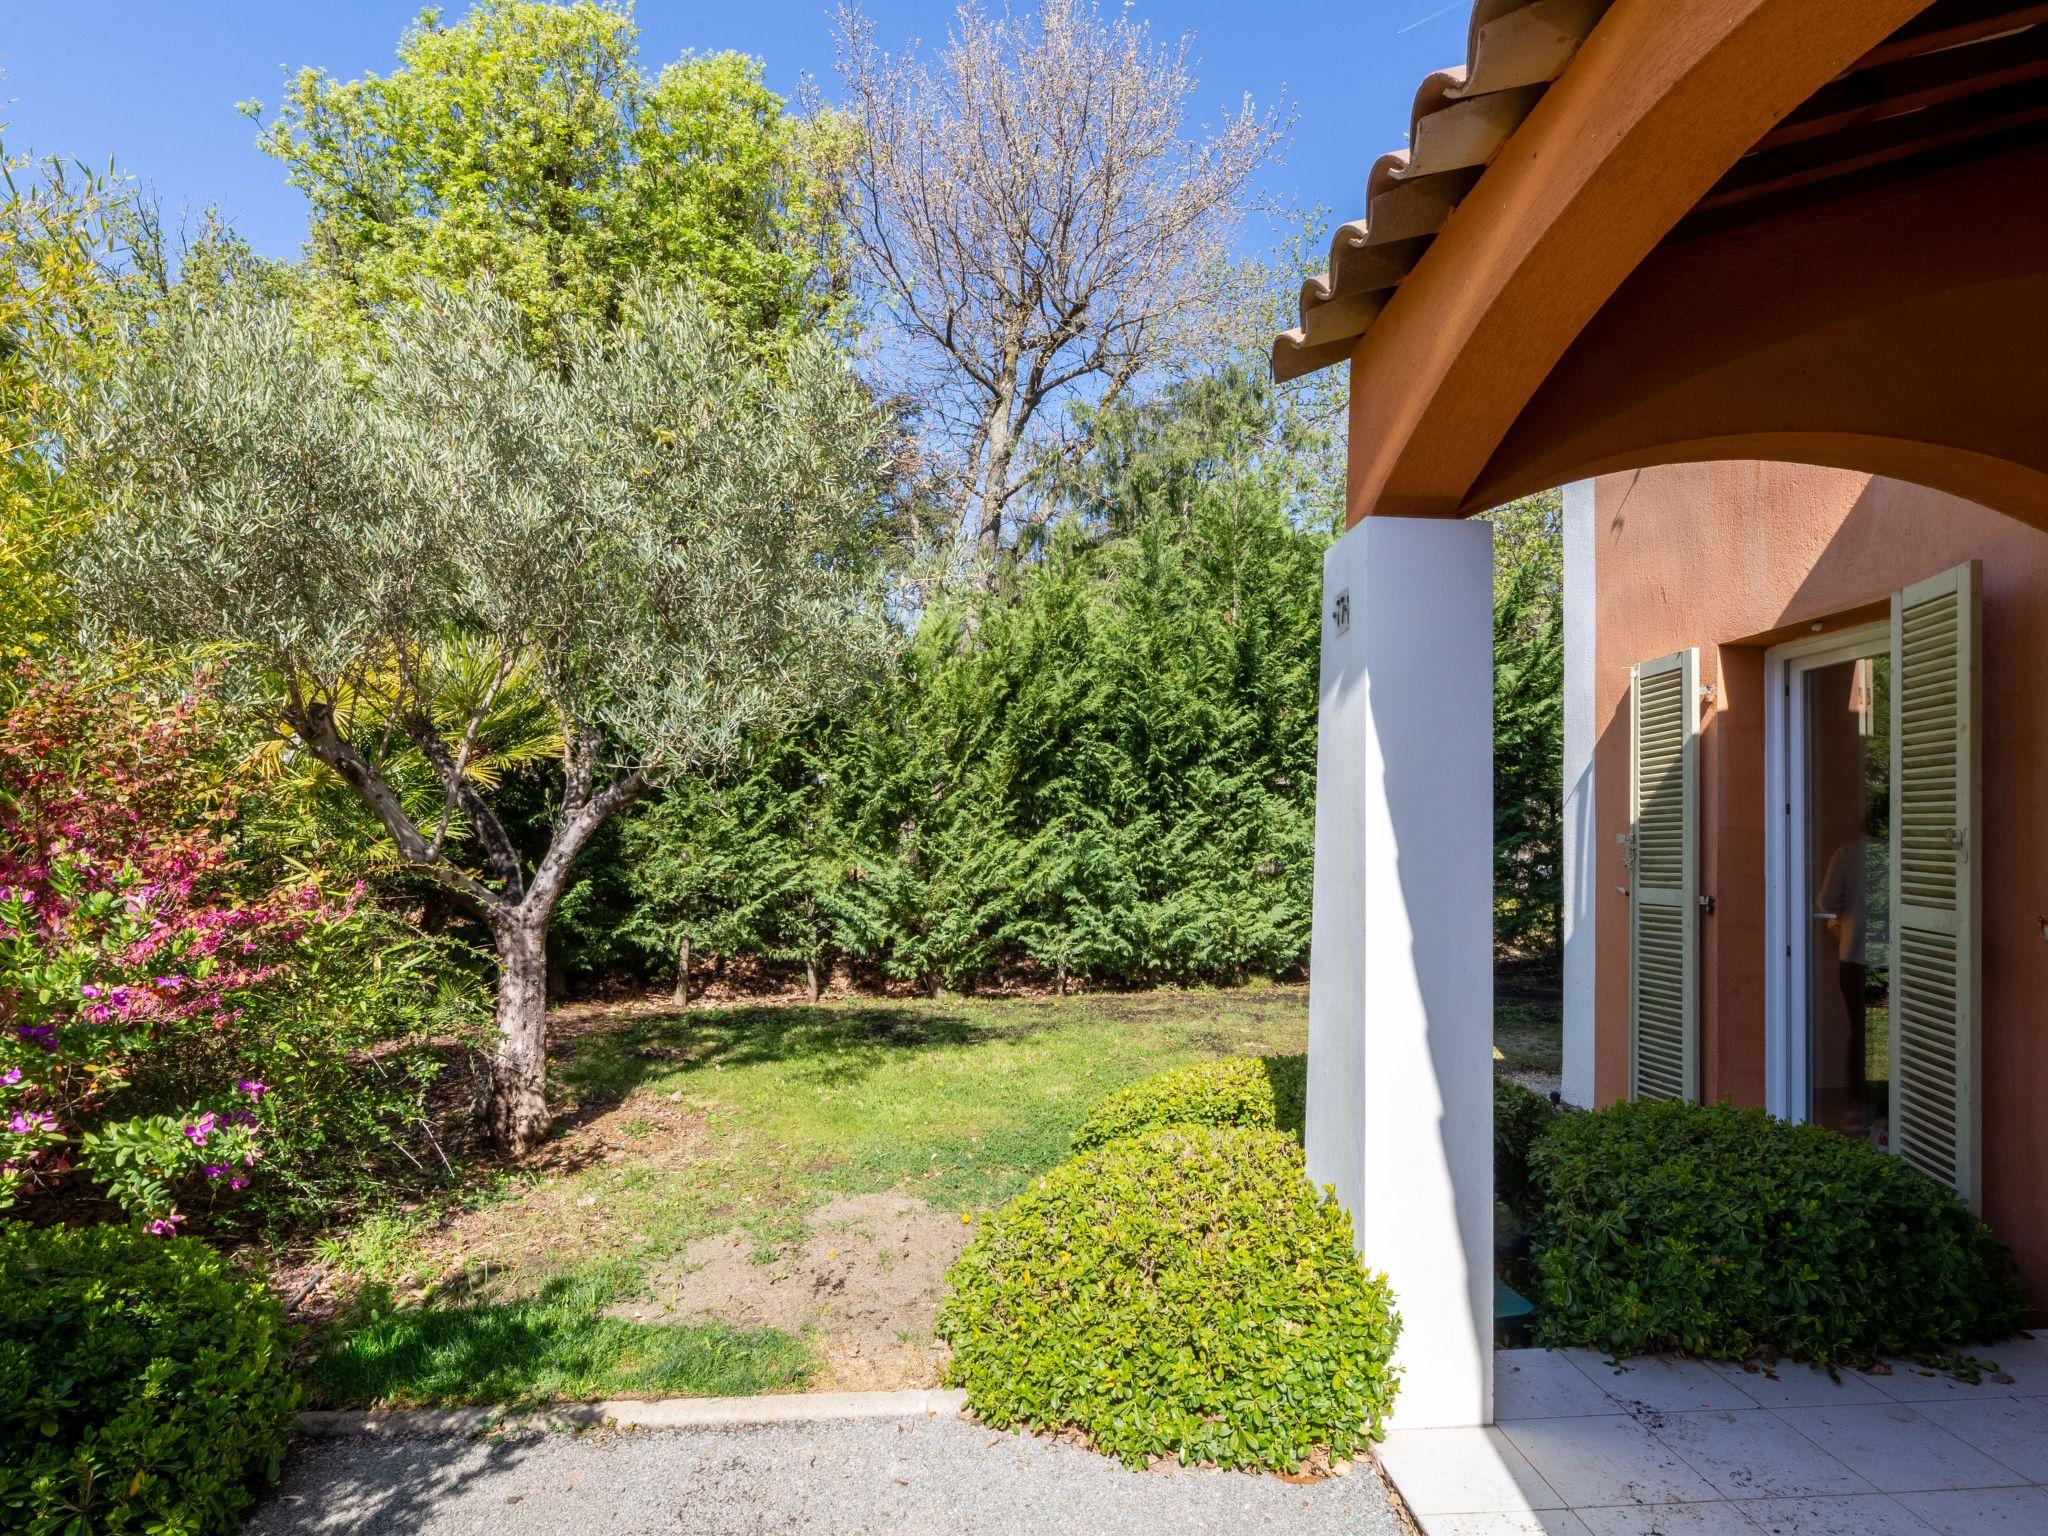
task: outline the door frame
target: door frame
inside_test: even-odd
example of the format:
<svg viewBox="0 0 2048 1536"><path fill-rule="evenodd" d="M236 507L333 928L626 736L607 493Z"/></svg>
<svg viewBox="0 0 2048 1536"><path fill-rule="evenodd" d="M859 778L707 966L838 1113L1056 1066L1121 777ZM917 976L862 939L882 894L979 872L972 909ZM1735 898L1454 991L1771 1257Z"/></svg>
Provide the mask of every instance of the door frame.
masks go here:
<svg viewBox="0 0 2048 1536"><path fill-rule="evenodd" d="M1766 1108L1776 1118L1802 1123L1810 1117L1810 1042L1803 1024L1811 982L1804 912L1810 908L1800 863L1801 841L1793 832L1805 824L1808 789L1804 732L1794 727L1804 719L1806 676L1818 668L1892 650L1890 622L1880 621L1814 634L1770 648L1765 655L1765 753L1766 931L1765 1048Z"/></svg>

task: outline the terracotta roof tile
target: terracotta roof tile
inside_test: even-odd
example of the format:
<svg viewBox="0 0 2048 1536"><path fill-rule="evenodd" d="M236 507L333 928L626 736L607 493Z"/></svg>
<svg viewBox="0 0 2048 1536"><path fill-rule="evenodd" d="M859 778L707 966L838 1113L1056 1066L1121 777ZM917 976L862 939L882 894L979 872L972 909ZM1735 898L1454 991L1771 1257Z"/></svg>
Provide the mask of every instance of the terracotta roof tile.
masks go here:
<svg viewBox="0 0 2048 1536"><path fill-rule="evenodd" d="M1302 284L1299 326L1274 340L1271 367L1282 382L1344 360L1482 172L1568 63L1609 4L1609 0L1473 0L1465 64L1429 75L1418 89L1412 109L1409 147L1381 156L1367 177L1366 218L1341 225L1332 235L1326 271Z"/></svg>

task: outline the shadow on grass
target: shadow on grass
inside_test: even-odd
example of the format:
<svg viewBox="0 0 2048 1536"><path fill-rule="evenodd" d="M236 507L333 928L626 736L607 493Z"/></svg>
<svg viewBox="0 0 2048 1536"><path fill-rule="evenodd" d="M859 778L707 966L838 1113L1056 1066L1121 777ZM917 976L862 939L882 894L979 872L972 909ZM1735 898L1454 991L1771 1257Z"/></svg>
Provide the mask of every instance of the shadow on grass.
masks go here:
<svg viewBox="0 0 2048 1536"><path fill-rule="evenodd" d="M955 1015L886 1005L869 1007L750 1006L635 1018L615 1028L585 1033L571 1044L559 1074L587 1106L617 1103L647 1079L704 1070L776 1063L801 1063L809 1083L834 1088L856 1082L895 1055L1025 1036L1051 1024L1026 1021L995 1027Z"/></svg>
<svg viewBox="0 0 2048 1536"><path fill-rule="evenodd" d="M451 1406L517 1404L624 1396L738 1396L801 1388L815 1364L807 1345L777 1330L740 1331L722 1324L692 1325L638 1323L610 1316L606 1310L620 1291L616 1278L600 1270L555 1280L531 1299L495 1305L393 1308L387 1294L367 1296L320 1339L306 1375L311 1397L323 1406Z"/></svg>

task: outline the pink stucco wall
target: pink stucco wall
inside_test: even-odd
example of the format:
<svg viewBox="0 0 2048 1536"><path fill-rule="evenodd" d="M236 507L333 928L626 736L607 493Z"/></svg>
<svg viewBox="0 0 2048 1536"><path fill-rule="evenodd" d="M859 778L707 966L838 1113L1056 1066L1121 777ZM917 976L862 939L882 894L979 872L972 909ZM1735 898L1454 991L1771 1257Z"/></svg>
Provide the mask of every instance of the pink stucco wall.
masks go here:
<svg viewBox="0 0 2048 1536"><path fill-rule="evenodd" d="M1695 644L1717 696L1703 723L1701 768L1702 890L1716 896L1716 914L1702 919L1701 1067L1703 1095L1747 1105L1763 1103L1765 952L1763 655L1768 647L1824 624L1832 628L1886 616L1892 590L1975 557L1984 561L1983 812L1977 846L1983 862L1983 1213L2018 1255L2035 1314L2048 1315L2048 949L2041 924L2048 911L2048 535L1978 505L1901 482L1797 464L1729 462L1656 468L1603 477L1596 488L1596 896L1597 904L1596 1089L1602 1103L1627 1091L1627 905L1616 835L1626 830L1629 666Z"/></svg>

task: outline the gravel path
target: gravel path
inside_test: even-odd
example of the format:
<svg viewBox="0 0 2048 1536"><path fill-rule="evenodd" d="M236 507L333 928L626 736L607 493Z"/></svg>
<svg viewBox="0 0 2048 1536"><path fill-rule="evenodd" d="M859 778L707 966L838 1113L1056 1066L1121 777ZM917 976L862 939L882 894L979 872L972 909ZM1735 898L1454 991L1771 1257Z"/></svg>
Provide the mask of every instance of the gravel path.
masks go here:
<svg viewBox="0 0 2048 1536"><path fill-rule="evenodd" d="M758 1533L943 1536L1219 1536L1229 1532L1284 1531L1290 1535L1399 1536L1403 1529L1374 1473L1362 1462L1346 1477L1297 1486L1276 1477L1204 1472L1138 1473L1068 1444L993 1432L955 1416L876 1420L734 1429L531 1435L489 1441L373 1437L303 1443L290 1458L283 1487L251 1519L244 1536L673 1536L754 1536Z"/></svg>

